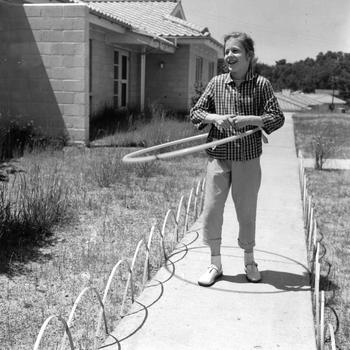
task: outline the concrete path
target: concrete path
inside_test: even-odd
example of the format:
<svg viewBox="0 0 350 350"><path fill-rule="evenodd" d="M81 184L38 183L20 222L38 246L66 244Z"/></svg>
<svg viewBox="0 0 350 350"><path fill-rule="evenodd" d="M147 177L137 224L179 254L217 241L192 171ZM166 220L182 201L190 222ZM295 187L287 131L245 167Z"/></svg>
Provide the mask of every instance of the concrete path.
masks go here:
<svg viewBox="0 0 350 350"><path fill-rule="evenodd" d="M209 253L207 248L202 245L200 238L200 223L196 224L177 248L166 266L160 270L138 299L131 311L120 323L105 344L105 349L112 350L120 349L127 350L209 350L312 350L316 350L313 322L310 287L308 283L306 251L304 236L298 174L298 166L294 147L293 128L291 116L287 115L284 127L269 137L269 144L264 146L264 153L262 157L263 178L258 204L256 257L264 280L258 284L247 283L243 268L243 251L238 248L236 239L238 225L234 213L232 200L228 200L225 209L224 225L223 256L224 277L211 287L207 288L197 286L197 279L209 263Z"/></svg>

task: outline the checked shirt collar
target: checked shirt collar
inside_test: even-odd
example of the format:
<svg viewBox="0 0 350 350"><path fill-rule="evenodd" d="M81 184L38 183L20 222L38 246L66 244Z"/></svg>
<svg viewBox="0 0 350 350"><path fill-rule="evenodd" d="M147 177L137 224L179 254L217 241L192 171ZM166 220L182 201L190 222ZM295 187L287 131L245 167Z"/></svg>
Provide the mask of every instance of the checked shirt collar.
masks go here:
<svg viewBox="0 0 350 350"><path fill-rule="evenodd" d="M252 80L255 76L255 74L252 67L250 66L245 76L244 82L245 81L247 81ZM229 85L230 84L234 84L234 80L232 78L230 73L227 73L227 75L225 79L224 83Z"/></svg>

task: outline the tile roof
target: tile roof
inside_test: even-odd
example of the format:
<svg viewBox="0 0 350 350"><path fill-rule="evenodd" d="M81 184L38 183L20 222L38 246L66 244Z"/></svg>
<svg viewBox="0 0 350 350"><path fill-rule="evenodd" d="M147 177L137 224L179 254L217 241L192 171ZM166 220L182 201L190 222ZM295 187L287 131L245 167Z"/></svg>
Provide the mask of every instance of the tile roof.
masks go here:
<svg viewBox="0 0 350 350"><path fill-rule="evenodd" d="M320 102L319 104L331 104L332 102L336 104L346 104L346 102L334 96L327 94L307 94L312 98Z"/></svg>
<svg viewBox="0 0 350 350"><path fill-rule="evenodd" d="M177 2L169 1L125 1L91 2L91 1L86 4L90 9L97 13L113 17L113 18L130 26L132 30L138 30L143 31L152 35L168 37L166 36L181 37L199 37L208 36L206 28L202 28L184 20L171 15L174 10L178 6Z"/></svg>
<svg viewBox="0 0 350 350"><path fill-rule="evenodd" d="M201 38L208 39L217 46L222 47L222 44L210 36L208 28L198 26L184 19L179 18L173 15L179 10L183 15L183 10L181 4L178 0L61 0L76 3L85 3L89 8L91 12L97 15L108 19L114 22L124 26L136 32L147 35L167 38Z"/></svg>
<svg viewBox="0 0 350 350"><path fill-rule="evenodd" d="M295 100L299 102L304 103L309 106L312 106L319 105L319 101L316 100L310 97L309 94L307 94L299 92L292 92L290 96Z"/></svg>
<svg viewBox="0 0 350 350"><path fill-rule="evenodd" d="M277 98L279 104L283 112L284 111L298 111L310 109L306 104L298 102L292 99L290 96L284 95L282 93L276 92L275 94Z"/></svg>

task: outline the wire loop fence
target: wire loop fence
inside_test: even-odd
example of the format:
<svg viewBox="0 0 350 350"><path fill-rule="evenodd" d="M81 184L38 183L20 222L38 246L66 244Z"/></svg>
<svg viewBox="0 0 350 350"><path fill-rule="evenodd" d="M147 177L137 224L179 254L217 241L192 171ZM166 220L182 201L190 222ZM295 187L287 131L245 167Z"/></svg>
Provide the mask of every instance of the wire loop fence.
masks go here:
<svg viewBox="0 0 350 350"><path fill-rule="evenodd" d="M328 264L328 270L326 278L330 275L332 265L325 259L327 250L322 241L323 237L322 233L318 229L318 228L312 196L308 193L307 184L307 180L302 153L299 151L298 155L299 161L299 176L302 200L304 221L306 236L306 244L308 253L310 270L311 274L310 279L313 290L312 297L315 321L315 326L316 344L317 350L324 350L326 344L330 343L331 350L341 349L338 345L336 347L335 336L339 328L339 319L337 313L330 305L334 296L327 300L325 299L325 290L320 290L321 286L321 268L322 264ZM325 310L326 306L333 313L337 323L335 329L331 323L325 324ZM328 330L329 336L325 336ZM321 249L323 253L321 254Z"/></svg>
<svg viewBox="0 0 350 350"><path fill-rule="evenodd" d="M99 311L97 317L97 326L94 335L94 344L93 349L99 349L98 338L101 332L101 325L103 320L105 334L108 335L109 331L105 307L112 283L121 267L125 264L127 271L127 280L124 287L122 300L120 308L119 315L122 318L127 315L126 304L128 297L129 289L132 304L135 300L135 279L134 272L137 260L143 248L145 252L145 257L143 265L143 272L141 290L144 288L151 275L150 255L154 236L158 236L160 243L161 253L165 261L168 260L168 256L165 241L168 224L171 218L174 226L171 241L175 244L179 242L179 235L181 220L181 214L184 213L182 235L186 235L191 221L192 225L197 220L203 209L205 185L204 179L198 181L197 186L191 189L186 204L186 198L183 194L178 203L176 210L170 209L166 212L163 222L161 231L154 225L152 226L147 240L141 239L137 245L131 263L126 259L119 260L114 266L107 281L102 298L96 288L92 286L86 287L82 290L76 299L71 310L67 321L60 315L51 315L44 321L37 336L33 350L38 350L46 330L51 321L55 318L59 320L65 330L61 340L59 349L64 350L68 338L70 350L74 350L78 349L74 345L71 326L76 311L84 295L90 291L95 295L99 305Z"/></svg>

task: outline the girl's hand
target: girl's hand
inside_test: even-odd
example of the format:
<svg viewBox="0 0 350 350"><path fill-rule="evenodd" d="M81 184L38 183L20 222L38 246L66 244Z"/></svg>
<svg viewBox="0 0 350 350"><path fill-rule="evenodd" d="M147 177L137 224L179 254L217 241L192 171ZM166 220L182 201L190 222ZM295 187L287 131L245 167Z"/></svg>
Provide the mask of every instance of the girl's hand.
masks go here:
<svg viewBox="0 0 350 350"><path fill-rule="evenodd" d="M231 114L224 115L212 114L208 114L205 120L205 122L214 124L221 132L228 129L233 126L232 122L235 115Z"/></svg>
<svg viewBox="0 0 350 350"><path fill-rule="evenodd" d="M214 124L221 132L230 128L233 126L233 121L234 115L217 115L214 121Z"/></svg>
<svg viewBox="0 0 350 350"><path fill-rule="evenodd" d="M262 119L258 116L249 115L247 116L241 115L243 116L236 116L232 118L232 124L235 128L239 129L249 125L255 126L262 127L263 125Z"/></svg>

